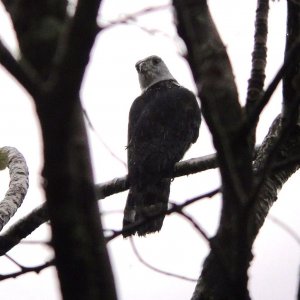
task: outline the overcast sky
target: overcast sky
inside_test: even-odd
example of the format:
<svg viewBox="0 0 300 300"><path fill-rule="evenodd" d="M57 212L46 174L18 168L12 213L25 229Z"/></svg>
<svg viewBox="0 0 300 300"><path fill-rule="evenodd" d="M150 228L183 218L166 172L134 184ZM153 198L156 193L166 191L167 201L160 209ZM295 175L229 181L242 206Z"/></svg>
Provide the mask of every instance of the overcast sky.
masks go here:
<svg viewBox="0 0 300 300"><path fill-rule="evenodd" d="M175 77L181 84L194 91L195 87L187 63L182 57L186 48L177 36L171 9L167 8L138 18L137 23L115 26L105 30L98 36L86 74L81 92L84 107L88 113L97 133L89 132L95 182L103 182L126 174L126 168L107 151L99 137L119 159L126 161L126 150L128 113L131 103L141 93L134 64L139 60L155 53L162 57ZM43 201L40 172L42 165L42 151L39 127L32 102L22 88L0 66L0 87L1 93L0 128L1 146L15 146L25 155L30 171L30 188L24 203L10 224L26 214ZM295 299L300 260L299 255L299 245L285 232L268 219L259 235L254 247L255 258L250 269L250 292L255 300L271 300ZM203 260L208 252L208 246L186 221L177 216L166 218L162 231L146 238L135 239L136 245L143 257L158 268L194 278L198 278ZM133 253L129 241L119 238L108 244L120 300L142 300L159 299L170 300L189 299L196 284L154 273L141 265ZM209 4L220 33L229 53L238 85L241 103L244 103L249 75L253 40L255 1L224 0L211 0ZM30 274L0 283L0 294L3 299L44 300L60 300L54 271L51 267L38 275ZM271 80L282 63L285 31L285 1L271 2L267 82ZM191 197L211 190L219 185L218 171L212 170L204 173L173 180L170 200L180 203ZM295 174L281 192L277 201L271 211L271 215L283 221L296 231L300 227L298 189L300 183L299 174ZM150 6L168 4L170 1L136 0L105 0L102 5L101 20L106 23ZM214 234L218 223L220 200L218 196L191 206L187 210L210 235ZM24 265L39 265L52 256L51 250L41 244L21 244L8 253ZM105 228L120 228L127 191L100 201L101 208L105 213L103 217ZM259 125L258 142L261 142L271 122L281 109L280 89L270 103L264 112ZM202 124L198 141L186 154L185 158L196 157L213 153L214 149L206 125ZM16 55L16 45L9 21L0 5L0 37ZM29 240L40 241L49 239L49 225L43 225L30 236ZM0 260L0 274L18 270L3 256ZM8 183L8 172L4 171L0 173L1 184L0 191L4 196Z"/></svg>

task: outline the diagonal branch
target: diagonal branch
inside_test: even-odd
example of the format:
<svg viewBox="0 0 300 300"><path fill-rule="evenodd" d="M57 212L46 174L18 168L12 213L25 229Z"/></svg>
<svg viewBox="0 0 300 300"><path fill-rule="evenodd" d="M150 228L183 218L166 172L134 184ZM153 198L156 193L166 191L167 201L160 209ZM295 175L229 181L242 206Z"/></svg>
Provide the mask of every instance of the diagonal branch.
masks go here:
<svg viewBox="0 0 300 300"><path fill-rule="evenodd" d="M172 215L170 214L181 212L182 209L187 206L192 204L197 201L207 198L211 198L221 191L218 187L217 189L211 191L207 193L197 196L185 201L184 203L177 205L172 204L172 207L165 211L162 211L145 216L145 218L138 221L128 226L122 230L118 230L114 231L112 235L106 238L106 242L109 242L114 239L118 237L128 230L130 230L129 231L142 225L148 222L149 221L154 220L162 216L163 215ZM208 241L209 239L205 232L200 230L201 231L198 231L202 236L204 239Z"/></svg>
<svg viewBox="0 0 300 300"><path fill-rule="evenodd" d="M252 180L251 161L251 154L248 145L247 136L241 137L238 142L234 141L235 130L241 125L243 118L242 110L238 100L238 95L231 65L225 48L210 14L206 1L188 0L190 1L174 0L173 4L176 10L177 16L177 26L178 32L185 42L188 50L187 58L191 68L198 92L204 117L213 136L214 145L218 153L219 162L223 183L224 198L228 198L232 202L242 202L246 200L248 191L251 189Z"/></svg>
<svg viewBox="0 0 300 300"><path fill-rule="evenodd" d="M44 223L49 220L48 212L46 208L46 204L43 205L35 209L26 216L18 221L7 230L1 234L0 239L0 256L4 255L7 252L15 246L20 243L21 240L25 238L40 226Z"/></svg>
<svg viewBox="0 0 300 300"><path fill-rule="evenodd" d="M0 237L0 256L4 254L19 243L23 239L25 238L41 225L45 222L49 220L48 212L45 204L43 204L28 214L28 215L21 219L13 225L4 233ZM203 171L217 167L217 162L215 154L211 154L203 157L190 159L176 164L175 169L174 177L187 175ZM127 190L129 187L127 176L119 178L116 178L108 182L95 185L95 190L98 201L112 195ZM191 201L197 201L192 199Z"/></svg>
<svg viewBox="0 0 300 300"><path fill-rule="evenodd" d="M249 293L247 288L248 280L247 272L251 249L247 243L247 228L241 224L245 211L245 205L251 192L253 183L252 158L251 149L247 134L236 139L237 130L244 121L244 115L238 100L237 89L228 55L219 35L208 8L207 1L203 0L172 0L177 14L177 26L178 32L185 42L188 52L187 58L191 68L198 91L204 117L212 134L214 145L218 154L218 159L222 181L223 203L219 228L215 240L222 250L230 268L231 286L224 278L223 273L220 269L220 265L212 250L210 257L215 256L211 261L210 268L206 267L202 272L203 276L198 283L194 299L208 298L221 299L229 299L233 294L236 299L249 299Z"/></svg>
<svg viewBox="0 0 300 300"><path fill-rule="evenodd" d="M74 16L68 23L60 39L58 50L56 54L54 67L51 72L48 84L52 90L59 94L66 102L78 100L81 84L90 56L90 52L93 46L96 37L98 33L97 24L96 22L101 0L93 0L91 1L78 1Z"/></svg>
<svg viewBox="0 0 300 300"><path fill-rule="evenodd" d="M284 222L276 217L269 214L268 217L269 221L270 220L284 231L300 246L300 238L299 234Z"/></svg>
<svg viewBox="0 0 300 300"><path fill-rule="evenodd" d="M5 69L23 86L32 97L38 97L40 94L41 81L38 75L29 65L29 63L25 64L24 59L22 64L17 61L0 40L0 62Z"/></svg>
<svg viewBox="0 0 300 300"><path fill-rule="evenodd" d="M3 275L0 274L0 281L2 281L8 279L15 278L25 274L31 272L39 273L40 272L44 269L54 265L54 260L49 261L39 266L33 267L24 267L19 271L14 273Z"/></svg>
<svg viewBox="0 0 300 300"><path fill-rule="evenodd" d="M181 275L180 275L166 271L164 271L158 268L153 266L147 262L143 259L138 251L134 242L133 238L130 235L130 243L133 251L137 258L143 265L149 269L158 273L164 275L188 281L194 282L197 280Z"/></svg>
<svg viewBox="0 0 300 300"><path fill-rule="evenodd" d="M277 199L278 193L284 184L290 177L293 174L299 169L300 165L299 161L292 164L287 164L283 167L279 168L275 166L280 164L286 161L289 157L293 157L299 153L300 149L300 128L297 126L289 131L289 138L282 144L278 144L278 136L282 132L281 129L282 124L280 114L274 121L258 152L257 157L254 162L253 167L256 174L261 174L262 168L264 169L266 164L268 163L270 152L274 151L275 146L277 152L274 163L275 168L272 168L268 173L262 185L256 200L252 202L253 207L251 211L249 226L249 239L253 242L263 224L268 213L273 204Z"/></svg>
<svg viewBox="0 0 300 300"><path fill-rule="evenodd" d="M99 25L98 28L99 31L107 29L110 29L111 27L123 24L127 24L132 21L136 20L138 17L161 10L170 8L170 4L166 4L164 5L163 5L151 7L146 8L129 15L127 15L116 20L108 22L107 24Z"/></svg>

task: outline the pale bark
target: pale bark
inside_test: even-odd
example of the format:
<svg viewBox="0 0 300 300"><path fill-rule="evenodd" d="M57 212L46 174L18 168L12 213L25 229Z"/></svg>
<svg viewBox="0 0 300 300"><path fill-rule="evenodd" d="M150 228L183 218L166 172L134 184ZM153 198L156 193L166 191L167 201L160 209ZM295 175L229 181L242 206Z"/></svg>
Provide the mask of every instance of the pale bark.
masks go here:
<svg viewBox="0 0 300 300"><path fill-rule="evenodd" d="M29 175L27 165L25 160L23 156L16 148L10 147L1 147L0 152L2 169L6 163L6 167L9 169L10 179L9 188L5 195L4 199L0 203L0 232L7 223L15 213L22 204L27 192L29 185Z"/></svg>

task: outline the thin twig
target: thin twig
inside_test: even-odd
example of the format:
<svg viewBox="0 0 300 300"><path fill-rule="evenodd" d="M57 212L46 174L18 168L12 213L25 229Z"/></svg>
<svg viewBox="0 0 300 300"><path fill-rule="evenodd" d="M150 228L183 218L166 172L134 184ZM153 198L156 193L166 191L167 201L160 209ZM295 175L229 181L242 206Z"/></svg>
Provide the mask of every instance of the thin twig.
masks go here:
<svg viewBox="0 0 300 300"><path fill-rule="evenodd" d="M300 237L297 233L296 231L295 231L285 223L276 217L269 214L267 217L269 219L275 224L285 231L288 235L294 239L299 246L300 246Z"/></svg>
<svg viewBox="0 0 300 300"><path fill-rule="evenodd" d="M176 274L171 272L162 270L153 266L144 260L139 253L136 247L132 237L130 237L130 243L133 251L138 260L146 267L156 272L166 276L169 276L183 280L189 281L191 282L195 282L198 280L181 275Z"/></svg>
<svg viewBox="0 0 300 300"><path fill-rule="evenodd" d="M116 155L104 141L101 137L100 135L96 130L90 118L85 109L83 109L83 114L90 128L94 133L100 142L103 146L113 158L114 158L124 166L127 171L127 164Z"/></svg>
<svg viewBox="0 0 300 300"><path fill-rule="evenodd" d="M141 10L137 12L124 16L116 20L108 22L107 24L103 25L99 25L98 24L99 30L103 30L108 29L114 26L122 24L126 24L131 21L135 20L137 18L146 14L155 12L161 10L165 9L169 9L171 7L170 4L165 4L167 5L162 5L153 7L149 7Z"/></svg>
<svg viewBox="0 0 300 300"><path fill-rule="evenodd" d="M0 281L7 280L5 279L15 278L22 275L30 272L34 272L38 273L44 269L54 265L54 260L49 261L39 266L33 267L23 267L21 271L16 272L4 275L0 275Z"/></svg>
<svg viewBox="0 0 300 300"><path fill-rule="evenodd" d="M12 262L18 267L22 270L24 270L27 268L25 267L19 263L9 255L7 254L5 254L5 257Z"/></svg>
<svg viewBox="0 0 300 300"><path fill-rule="evenodd" d="M129 230L131 230L145 224L150 221L158 218L164 215L169 215L175 212L177 212L181 210L185 207L192 204L197 201L207 198L211 198L215 195L220 192L220 188L217 188L207 193L197 196L185 201L184 203L174 206L174 205L169 209L163 212L159 212L154 214L145 216L145 218L135 223L128 226L122 230L118 230L114 232L111 236L107 237L106 240L107 243L119 236L123 233Z"/></svg>
<svg viewBox="0 0 300 300"><path fill-rule="evenodd" d="M200 235L203 238L209 243L211 250L214 254L217 259L219 263L219 265L224 275L224 276L230 285L232 284L232 281L231 281L229 269L227 264L223 253L221 248L219 246L214 239L210 239L206 233L196 222L193 218L181 209L178 209L178 207L176 204L177 208L176 212L183 217L189 221Z"/></svg>
<svg viewBox="0 0 300 300"><path fill-rule="evenodd" d="M196 222L193 218L181 209L178 209L178 205L174 204L171 204L176 207L177 207L176 212L181 216L188 220L196 230L201 236L203 238L210 244L210 239L207 234Z"/></svg>

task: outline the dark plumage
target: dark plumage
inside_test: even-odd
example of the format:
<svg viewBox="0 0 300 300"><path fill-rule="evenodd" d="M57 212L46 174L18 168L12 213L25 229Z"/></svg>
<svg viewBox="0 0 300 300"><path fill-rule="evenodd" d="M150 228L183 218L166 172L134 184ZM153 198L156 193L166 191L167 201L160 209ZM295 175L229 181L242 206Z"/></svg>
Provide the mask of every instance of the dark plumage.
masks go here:
<svg viewBox="0 0 300 300"><path fill-rule="evenodd" d="M124 213L123 227L124 231L123 237L135 234L142 235L160 230L164 219L164 215L154 220L149 220L144 224L132 228L133 224L142 220L153 214L162 213L167 209L172 173L176 162L180 160L191 144L197 141L201 119L199 106L193 93L178 84L171 74L162 60L157 56L151 56L135 64L138 72L142 93L133 103L129 114L128 137L128 172L130 188Z"/></svg>

